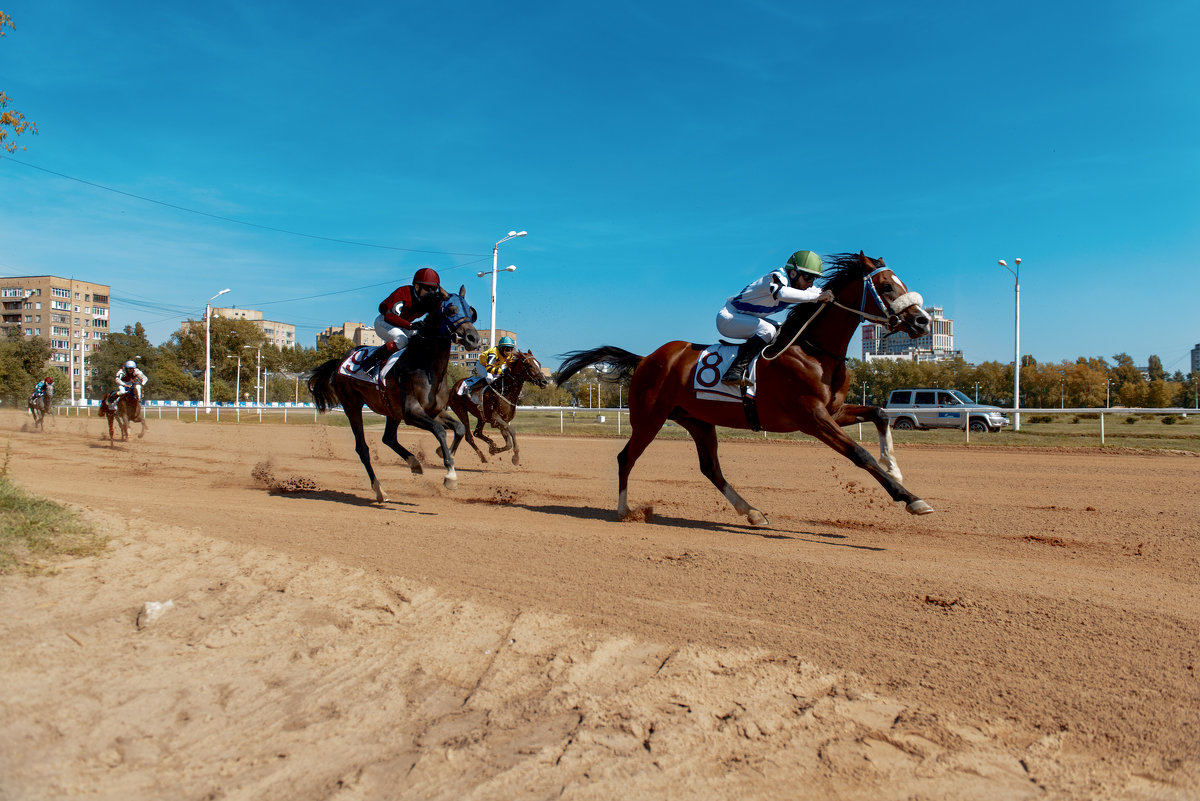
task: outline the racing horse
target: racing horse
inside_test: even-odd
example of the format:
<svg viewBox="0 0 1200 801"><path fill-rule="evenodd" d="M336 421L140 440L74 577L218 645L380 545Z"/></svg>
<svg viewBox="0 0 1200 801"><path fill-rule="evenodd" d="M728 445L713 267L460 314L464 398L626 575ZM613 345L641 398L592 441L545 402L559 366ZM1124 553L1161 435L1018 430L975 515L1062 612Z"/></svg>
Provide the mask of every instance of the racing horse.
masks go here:
<svg viewBox="0 0 1200 801"><path fill-rule="evenodd" d="M52 407L53 395L53 383L46 384L42 394L32 394L28 401L28 408L33 418L35 430L44 430L44 420L46 415Z"/></svg>
<svg viewBox="0 0 1200 801"><path fill-rule="evenodd" d="M122 441L128 441L129 426L131 422L141 423L141 430L137 435L139 439L145 436L147 428L141 404L136 392L132 390L116 396L116 407L115 411L110 405L115 391L100 402L100 413L107 418L110 445L114 444L114 420L120 428Z"/></svg>
<svg viewBox="0 0 1200 801"><path fill-rule="evenodd" d="M677 423L691 435L697 447L701 471L753 526L767 526L767 518L743 499L724 477L718 460L716 427L752 428L775 432L801 431L820 440L872 475L896 502L903 502L910 513L919 515L934 512L932 507L905 488L894 457L887 415L879 407L845 404L849 379L845 353L861 319L884 323L890 334L905 330L913 339L929 332L930 320L920 295L910 290L881 259L872 259L862 253L831 256L821 284L834 294L834 302L798 304L789 312L776 337L752 368L756 379L754 405L715 399L712 393L700 393L696 387L720 387L721 363L710 347L679 341L666 343L645 358L610 345L566 354L556 378L559 384L589 365L610 365L609 379L629 378L630 439L618 456L618 517L631 519L627 498L628 478L633 466L668 419ZM881 442L879 462L840 429L854 422L874 422Z"/></svg>
<svg viewBox="0 0 1200 801"><path fill-rule="evenodd" d="M315 369L307 384L318 411L322 413L339 404L348 418L355 438L355 449L366 470L378 503L388 500L373 469L364 433L363 405L386 418L382 441L402 457L415 475L424 472L419 459L399 443L396 437L400 421L431 432L437 439L446 470L444 486L453 490L457 482L452 453L465 434L464 425L447 413L450 387L447 371L452 341L458 341L468 350L479 349L482 339L473 324L477 313L466 303L464 285L456 295L446 292L439 308L425 316L416 326L416 334L386 374L382 388L373 377L363 375L357 366L366 352L366 348L355 348L341 358L329 360ZM454 430L453 447L448 448L445 433L447 426Z"/></svg>
<svg viewBox="0 0 1200 801"><path fill-rule="evenodd" d="M519 449L516 443L515 433L510 424L515 415L519 396L526 382L531 382L540 388L548 386L550 380L543 374L540 362L534 357L531 351L517 352L517 357L492 384L485 386L483 393L482 407L474 402L462 388L469 379L462 379L454 386L450 398L450 407L466 427L465 439L486 464L487 459L476 444L474 437L478 437L488 444L490 454L495 455L512 449L512 464L519 465ZM484 433L485 423L501 431L505 442L504 447L498 447ZM470 423L471 415L478 419L473 437L471 432Z"/></svg>

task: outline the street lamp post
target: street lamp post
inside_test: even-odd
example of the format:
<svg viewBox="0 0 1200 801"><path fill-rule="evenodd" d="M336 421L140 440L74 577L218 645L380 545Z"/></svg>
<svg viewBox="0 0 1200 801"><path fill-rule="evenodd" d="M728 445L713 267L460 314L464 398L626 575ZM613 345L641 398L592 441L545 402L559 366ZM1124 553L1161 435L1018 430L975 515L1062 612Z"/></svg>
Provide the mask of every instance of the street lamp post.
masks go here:
<svg viewBox="0 0 1200 801"><path fill-rule="evenodd" d="M210 393L211 385L211 301L222 295L231 291L231 289L227 288L222 290L212 297L206 303L206 311L205 315L206 329L206 361L204 391L204 405L207 414L210 411L211 401Z"/></svg>
<svg viewBox="0 0 1200 801"><path fill-rule="evenodd" d="M974 382L975 396L975 402L978 403L978 391L980 386L980 382Z"/></svg>
<svg viewBox="0 0 1200 801"><path fill-rule="evenodd" d="M1014 348L1014 431L1020 431L1020 415L1019 411L1020 405L1019 393L1020 381L1020 307L1019 284L1019 267L1022 260L1017 257L1014 261L1014 267L1010 268L1004 259L998 260L998 264L1014 275L1015 299Z"/></svg>
<svg viewBox="0 0 1200 801"><path fill-rule="evenodd" d="M1110 391L1112 380L1110 379L1105 379L1106 389L1106 408L1110 408Z"/></svg>
<svg viewBox="0 0 1200 801"><path fill-rule="evenodd" d="M488 347L494 347L496 339L496 306L498 251L499 245L509 240L527 235L527 231L510 231L506 237L495 243L493 254L491 301L491 322L490 337ZM516 270L515 265L510 265L503 270L510 273ZM487 272L481 272L476 275L480 277L486 276Z"/></svg>
<svg viewBox="0 0 1200 801"><path fill-rule="evenodd" d="M257 356L256 367L256 405L259 405L259 386L260 382L259 373L261 366L261 345L258 346L246 345L242 349L256 349Z"/></svg>
<svg viewBox="0 0 1200 801"><path fill-rule="evenodd" d="M241 355L238 352L237 357L237 374L235 382L235 406L240 406L241 401L240 388Z"/></svg>

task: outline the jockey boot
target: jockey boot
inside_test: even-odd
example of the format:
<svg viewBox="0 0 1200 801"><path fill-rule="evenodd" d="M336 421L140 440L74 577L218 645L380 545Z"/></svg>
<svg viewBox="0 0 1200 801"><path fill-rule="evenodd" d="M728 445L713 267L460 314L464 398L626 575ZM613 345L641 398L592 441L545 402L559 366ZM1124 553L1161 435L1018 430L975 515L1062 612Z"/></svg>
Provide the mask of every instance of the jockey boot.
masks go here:
<svg viewBox="0 0 1200 801"><path fill-rule="evenodd" d="M722 377L722 383L734 386L748 386L750 382L746 374L748 368L753 358L763 350L768 343L757 337L753 337L745 342L740 344L735 358L725 373Z"/></svg>
<svg viewBox="0 0 1200 801"><path fill-rule="evenodd" d="M369 352L360 363L360 369L365 372L369 372L393 353L395 352L394 343L389 342Z"/></svg>

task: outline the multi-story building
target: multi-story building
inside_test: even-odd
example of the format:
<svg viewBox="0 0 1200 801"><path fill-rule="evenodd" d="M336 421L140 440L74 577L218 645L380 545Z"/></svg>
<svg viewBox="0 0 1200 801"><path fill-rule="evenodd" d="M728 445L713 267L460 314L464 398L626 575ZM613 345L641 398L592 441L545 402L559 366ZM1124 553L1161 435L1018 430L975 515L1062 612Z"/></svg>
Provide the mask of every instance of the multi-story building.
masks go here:
<svg viewBox="0 0 1200 801"><path fill-rule="evenodd" d="M942 307L930 306L925 308L931 318L930 332L924 336L914 339L902 333L887 337L887 328L883 325L869 322L864 324L861 330L862 346L862 356L864 360L883 357L903 357L918 361L934 361L961 358L963 353L954 349L953 320L944 316Z"/></svg>
<svg viewBox="0 0 1200 801"><path fill-rule="evenodd" d="M1200 374L1200 343L1197 343L1195 347L1190 351L1191 373L1194 374Z"/></svg>
<svg viewBox="0 0 1200 801"><path fill-rule="evenodd" d="M378 346L382 344L382 340L372 326L368 326L362 323L345 322L340 326L331 326L316 334L316 342L318 346L325 344L332 336L341 336L350 341L357 346Z"/></svg>
<svg viewBox="0 0 1200 801"><path fill-rule="evenodd" d="M266 344L274 345L281 348L295 348L297 343L295 337L295 325L264 319L261 311L249 309L241 309L234 307L224 308L212 307L211 312L212 316L235 320L239 319L249 321L263 333ZM185 320L180 327L181 331L186 332L190 330L192 326L204 326L204 319L198 320Z"/></svg>
<svg viewBox="0 0 1200 801"><path fill-rule="evenodd" d="M70 377L72 386L82 385L83 375L92 373L87 356L109 334L111 286L50 275L0 278L1 327L7 332L14 329L23 336L47 338L51 345L51 362Z"/></svg>
<svg viewBox="0 0 1200 801"><path fill-rule="evenodd" d="M262 311L232 307L230 308L212 308L211 312L214 317L246 320L252 323L263 332L267 344L275 345L280 348L295 348L297 343L295 337L295 325L264 319Z"/></svg>

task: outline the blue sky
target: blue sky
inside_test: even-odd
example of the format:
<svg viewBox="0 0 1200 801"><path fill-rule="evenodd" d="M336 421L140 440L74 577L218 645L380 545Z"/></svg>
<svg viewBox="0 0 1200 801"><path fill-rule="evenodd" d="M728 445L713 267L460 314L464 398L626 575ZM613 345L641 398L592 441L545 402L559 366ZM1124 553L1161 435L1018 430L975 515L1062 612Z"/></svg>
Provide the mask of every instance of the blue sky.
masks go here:
<svg viewBox="0 0 1200 801"><path fill-rule="evenodd" d="M0 40L0 87L40 131L0 163L0 275L55 274L112 284L114 325L143 321L158 344L223 287L222 303L260 309L270 318L293 323L305 345L326 325L373 320L379 300L421 266L433 266L454 288L462 283L488 326L492 246L512 229L530 232L501 246L498 300L497 322L549 364L563 351L610 343L645 354L670 339L713 341L715 315L726 297L801 249L877 255L955 322L956 343L970 362L1012 359L1013 278L995 260L1021 257L1022 351L1044 361L1127 352L1140 364L1156 353L1170 371L1188 369L1188 352L1200 339L1195 297L1200 249L1200 64L1193 53L1200 6L1189 0L1077 3L709 3L355 3L343 10L312 2L95 3L78 0L0 0L17 27Z"/></svg>

